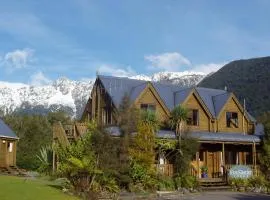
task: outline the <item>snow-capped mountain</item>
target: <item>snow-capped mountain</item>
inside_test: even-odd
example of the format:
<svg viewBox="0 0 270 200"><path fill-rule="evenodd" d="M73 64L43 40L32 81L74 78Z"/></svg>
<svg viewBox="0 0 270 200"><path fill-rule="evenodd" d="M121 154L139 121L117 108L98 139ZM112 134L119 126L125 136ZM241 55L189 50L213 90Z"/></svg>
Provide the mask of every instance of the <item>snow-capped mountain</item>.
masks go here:
<svg viewBox="0 0 270 200"><path fill-rule="evenodd" d="M74 81L63 77L58 79L51 84L42 86L35 86L19 83L0 82L0 111L4 114L15 112L34 113L44 114L52 111L63 110L73 117L80 117L82 112L91 92L92 87L94 83L94 80ZM134 76L129 78L151 81L171 83L181 86L193 86L199 83L206 75L202 73L192 72L159 72L151 76L141 75Z"/></svg>
<svg viewBox="0 0 270 200"><path fill-rule="evenodd" d="M25 84L15 83L0 82L0 109L4 114L13 112L17 112L46 113L50 111L63 110L72 116L78 117L83 110L86 103L88 99L94 82L94 80L84 81L73 81L63 77L64 78L60 78L51 84L43 86L33 86Z"/></svg>

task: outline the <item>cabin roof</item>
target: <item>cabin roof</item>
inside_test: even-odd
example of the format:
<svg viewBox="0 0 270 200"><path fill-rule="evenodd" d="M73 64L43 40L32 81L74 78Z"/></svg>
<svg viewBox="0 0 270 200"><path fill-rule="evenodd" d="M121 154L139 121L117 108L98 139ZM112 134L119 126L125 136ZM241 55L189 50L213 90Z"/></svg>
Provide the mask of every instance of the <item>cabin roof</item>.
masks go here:
<svg viewBox="0 0 270 200"><path fill-rule="evenodd" d="M253 142L257 143L261 142L261 135L244 135L244 133L234 133L216 132L218 133L210 132L191 132L187 135L193 138L195 138L202 142L204 141L211 142L223 142L236 143L234 142L243 143L253 143ZM175 139L175 133L174 131L166 130L159 130L156 134L157 138L164 139ZM121 133L120 128L116 126L111 126L113 127L108 127L105 129L110 135L115 136L117 137L121 135Z"/></svg>
<svg viewBox="0 0 270 200"><path fill-rule="evenodd" d="M219 114L231 95L232 94L225 90L197 87L182 87L168 83L150 82L155 89L169 110L171 110L176 106L184 101L188 96L193 88L195 89L205 105L214 118L217 118ZM111 97L114 104L117 108L120 105L121 101L125 94L129 94L131 102L132 100L133 102L146 87L149 81L131 79L124 77L118 77L99 75L98 77L102 83L105 89ZM246 111L248 119L253 122L257 121Z"/></svg>
<svg viewBox="0 0 270 200"><path fill-rule="evenodd" d="M16 135L11 129L8 125L7 126L1 118L0 120L0 138L8 138L15 139L19 139Z"/></svg>

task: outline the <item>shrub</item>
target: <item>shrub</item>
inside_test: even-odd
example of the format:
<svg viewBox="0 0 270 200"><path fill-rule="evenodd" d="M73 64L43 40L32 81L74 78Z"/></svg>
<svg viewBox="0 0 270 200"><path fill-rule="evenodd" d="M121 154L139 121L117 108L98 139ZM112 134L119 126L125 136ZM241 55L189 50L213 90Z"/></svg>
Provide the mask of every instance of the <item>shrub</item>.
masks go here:
<svg viewBox="0 0 270 200"><path fill-rule="evenodd" d="M262 176L255 176L248 179L248 186L251 187L263 187L267 185L267 183L264 177Z"/></svg>
<svg viewBox="0 0 270 200"><path fill-rule="evenodd" d="M157 187L157 181L155 177L155 173L147 170L144 166L133 161L132 163L131 161L130 176L133 181L133 185L140 185L142 186L142 190L146 189L147 190L155 190Z"/></svg>
<svg viewBox="0 0 270 200"><path fill-rule="evenodd" d="M198 187L199 185L197 180L196 177L188 175L184 175L182 176L178 176L174 178L176 188L191 188L193 189Z"/></svg>
<svg viewBox="0 0 270 200"><path fill-rule="evenodd" d="M159 177L158 182L158 190L161 191L169 190L170 191L175 190L175 184L173 178L165 176L161 176L163 177Z"/></svg>
<svg viewBox="0 0 270 200"><path fill-rule="evenodd" d="M234 188L240 189L238 188L243 187L249 186L248 185L248 179L238 178L233 178L229 179L229 185L230 185Z"/></svg>

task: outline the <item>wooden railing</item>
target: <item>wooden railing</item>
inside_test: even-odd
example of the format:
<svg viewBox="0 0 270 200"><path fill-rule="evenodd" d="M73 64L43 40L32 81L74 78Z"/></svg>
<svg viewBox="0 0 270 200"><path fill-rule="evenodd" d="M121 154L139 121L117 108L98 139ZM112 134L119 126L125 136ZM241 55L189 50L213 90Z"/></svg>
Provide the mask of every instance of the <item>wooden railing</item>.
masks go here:
<svg viewBox="0 0 270 200"><path fill-rule="evenodd" d="M156 164L155 166L158 173L162 175L169 176L173 176L174 172L174 168L173 164ZM189 171L189 175L196 177L198 177L198 173L196 169L193 165L190 165Z"/></svg>
<svg viewBox="0 0 270 200"><path fill-rule="evenodd" d="M189 171L189 175L196 177L198 177L198 172L196 168L192 165L190 165Z"/></svg>
<svg viewBox="0 0 270 200"><path fill-rule="evenodd" d="M156 168L158 173L166 176L173 176L174 171L173 164L156 164Z"/></svg>

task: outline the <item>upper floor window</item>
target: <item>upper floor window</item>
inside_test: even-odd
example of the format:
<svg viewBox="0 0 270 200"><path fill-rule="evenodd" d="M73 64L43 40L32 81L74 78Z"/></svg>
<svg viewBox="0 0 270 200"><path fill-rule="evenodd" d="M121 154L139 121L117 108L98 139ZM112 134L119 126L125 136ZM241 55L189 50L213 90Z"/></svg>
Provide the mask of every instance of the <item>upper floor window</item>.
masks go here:
<svg viewBox="0 0 270 200"><path fill-rule="evenodd" d="M238 113L236 112L226 112L226 123L227 127L232 127L232 124L234 127L238 127Z"/></svg>
<svg viewBox="0 0 270 200"><path fill-rule="evenodd" d="M199 111L197 109L193 109L189 111L188 114L187 124L189 125L198 126L199 124Z"/></svg>
<svg viewBox="0 0 270 200"><path fill-rule="evenodd" d="M147 111L153 111L154 112L156 110L156 106L153 104L141 104L141 109Z"/></svg>

